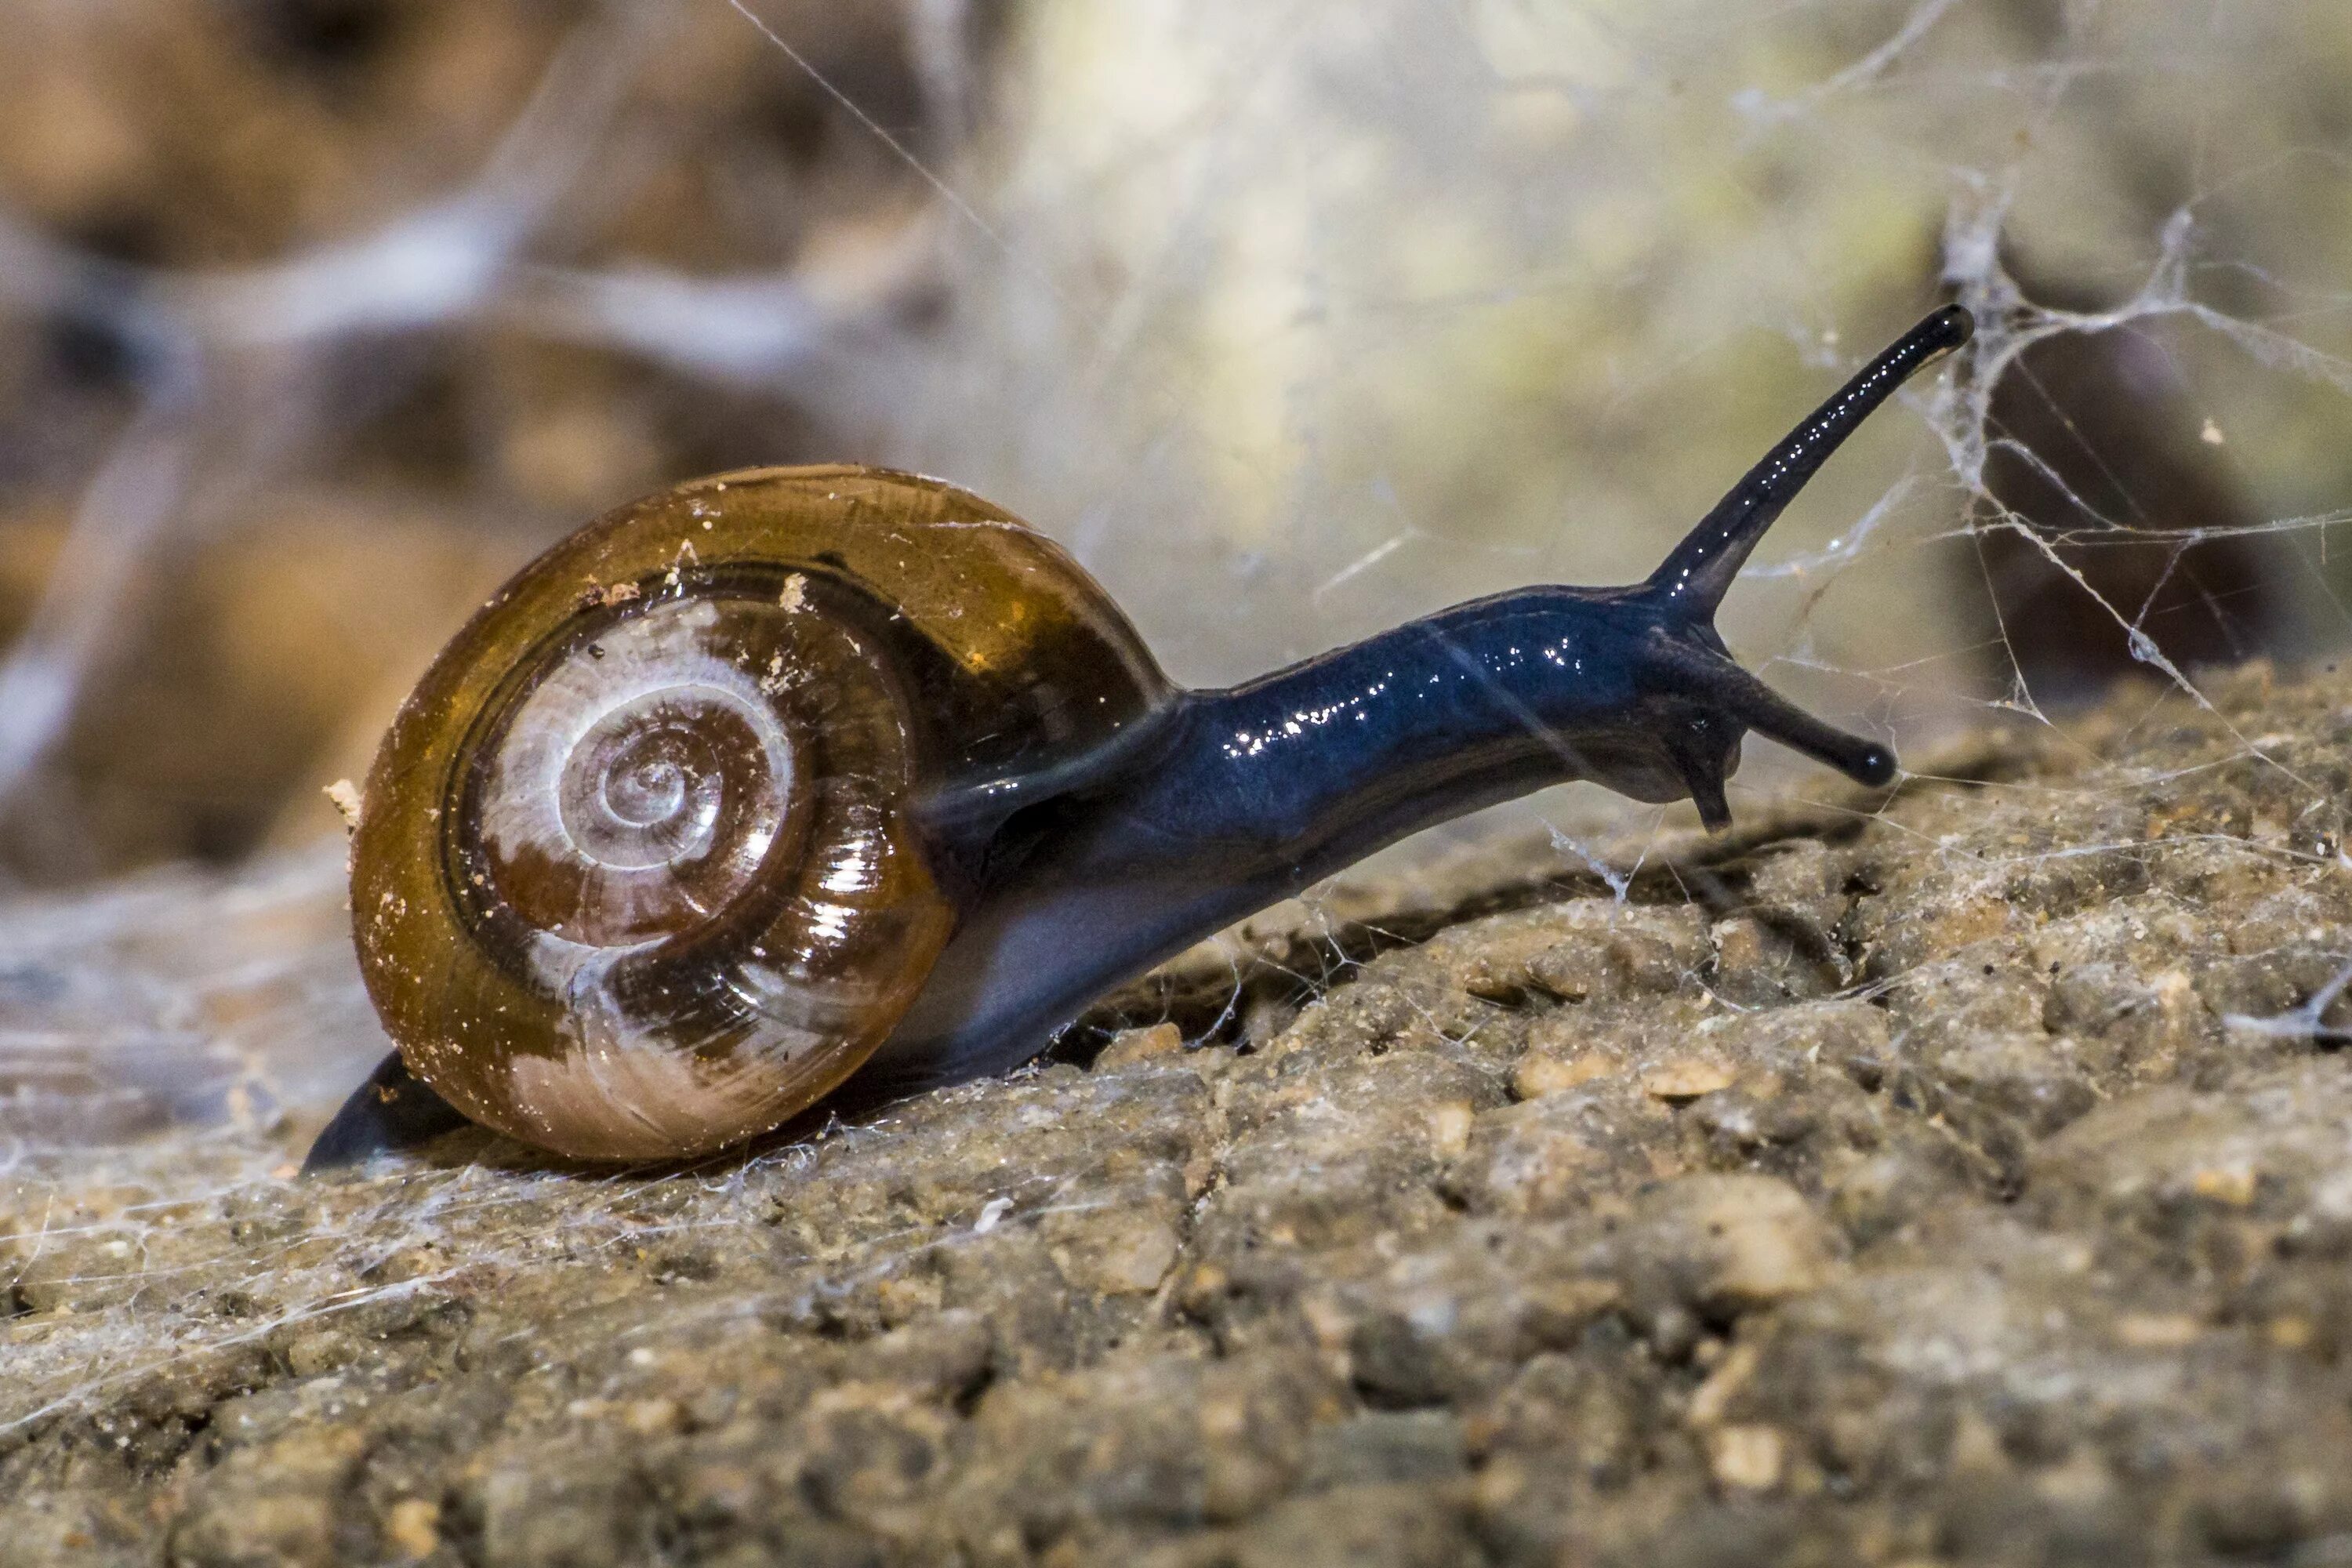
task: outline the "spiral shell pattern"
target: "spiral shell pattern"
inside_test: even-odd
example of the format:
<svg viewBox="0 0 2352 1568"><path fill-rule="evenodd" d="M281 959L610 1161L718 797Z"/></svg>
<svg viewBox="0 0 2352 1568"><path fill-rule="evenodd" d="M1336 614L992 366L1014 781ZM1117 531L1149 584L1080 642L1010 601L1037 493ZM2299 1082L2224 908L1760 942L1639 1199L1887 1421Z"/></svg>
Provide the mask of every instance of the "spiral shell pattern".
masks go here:
<svg viewBox="0 0 2352 1568"><path fill-rule="evenodd" d="M1102 591L1052 545L984 502L935 482L870 469L765 470L697 482L604 519L524 570L445 651L396 720L371 774L352 859L355 935L370 992L411 1069L472 1119L575 1158L658 1160L707 1152L776 1126L833 1089L871 1054L910 1005L958 919L954 894L934 873L914 805L930 785L1040 764L1096 742L1166 697L1166 683Z"/></svg>

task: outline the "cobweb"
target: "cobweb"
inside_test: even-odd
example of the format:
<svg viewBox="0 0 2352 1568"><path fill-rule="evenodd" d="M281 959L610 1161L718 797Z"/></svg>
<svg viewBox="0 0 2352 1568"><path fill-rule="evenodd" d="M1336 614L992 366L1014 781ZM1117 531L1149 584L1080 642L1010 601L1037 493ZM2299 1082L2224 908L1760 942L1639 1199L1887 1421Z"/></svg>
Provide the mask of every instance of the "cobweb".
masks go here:
<svg viewBox="0 0 2352 1568"><path fill-rule="evenodd" d="M1832 719L1919 753L1987 720L2063 728L2084 689L2137 669L2149 714L2200 700L2200 660L2307 655L2344 640L2347 568L2328 547L2352 493L2352 18L2340 5L1844 0L1730 8L1711 0L1321 0L878 5L913 90L881 106L827 52L819 7L770 0L581 8L463 178L257 260L189 267L127 260L0 200L0 302L13 331L102 334L131 391L97 435L8 476L20 491L72 495L39 591L0 663L0 800L53 839L83 837L59 754L124 685L125 634L169 600L154 567L322 490L373 482L345 440L352 361L413 378L412 346L462 359L516 342L578 347L694 406L773 409L772 461L847 457L949 475L1055 533L1105 581L1181 680L1232 681L1465 597L1532 581L1629 581L1814 399L1939 298L1977 312L1977 342L1855 439L1769 541L1726 609L1727 638L1765 677ZM324 805L302 804L231 868L166 867L0 905L0 1130L7 1157L0 1279L30 1278L63 1237L121 1259L119 1276L84 1279L89 1324L12 1370L0 1423L18 1427L153 1366L415 1287L415 1274L355 1292L351 1256L395 1257L552 1176L447 1174L430 1196L239 1257L286 1304L257 1320L188 1310L174 1279L218 1262L173 1251L172 1215L285 1183L308 1135L383 1048L345 946L341 847ZM617 213L691 70L815 95L837 160L885 195L812 242L666 251ZM1336 931L1438 879L1436 858L1508 840L1519 877L1591 877L1614 889L1687 818L1571 788L1452 829L1285 918ZM322 740L293 799L356 767L386 703L464 608L455 596L397 606L420 629L354 704L353 744ZM463 464L442 496L505 568L579 519L521 506ZM58 4L27 9L103 74L139 16ZM1819 781L1754 747L1735 811ZM1345 963L1337 944L1294 978L1322 984Z"/></svg>

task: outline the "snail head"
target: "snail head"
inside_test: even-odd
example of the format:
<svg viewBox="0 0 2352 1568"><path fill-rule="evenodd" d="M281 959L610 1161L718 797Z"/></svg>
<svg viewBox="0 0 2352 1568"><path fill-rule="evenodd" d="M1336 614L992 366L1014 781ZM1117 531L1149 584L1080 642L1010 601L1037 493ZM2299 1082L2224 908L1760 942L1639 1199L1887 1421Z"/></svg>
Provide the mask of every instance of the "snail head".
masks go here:
<svg viewBox="0 0 2352 1568"><path fill-rule="evenodd" d="M1954 304L1929 314L1788 434L1728 491L1623 604L1647 624L1637 641L1633 678L1647 728L1628 739L1622 754L1603 759L1599 781L1639 799L1674 799L1687 792L1710 831L1729 825L1724 784L1737 768L1742 736L1752 729L1871 786L1887 784L1897 773L1893 752L1877 742L1843 732L1795 707L1735 662L1714 626L1714 615L1748 557L1773 522L1842 442L1915 372L1968 341L1974 327L1969 311Z"/></svg>

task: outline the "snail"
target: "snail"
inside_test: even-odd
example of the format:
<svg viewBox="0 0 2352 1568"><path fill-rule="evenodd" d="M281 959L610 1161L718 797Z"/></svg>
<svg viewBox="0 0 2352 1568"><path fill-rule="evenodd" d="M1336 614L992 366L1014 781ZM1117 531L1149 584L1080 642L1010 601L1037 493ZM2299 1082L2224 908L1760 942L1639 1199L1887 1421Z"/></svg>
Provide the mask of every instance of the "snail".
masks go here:
<svg viewBox="0 0 2352 1568"><path fill-rule="evenodd" d="M1066 553L1008 513L940 480L856 466L750 470L691 482L620 509L553 547L507 584L442 652L392 724L368 777L352 845L352 922L365 986L397 1047L313 1146L314 1170L415 1144L469 1121L583 1161L647 1161L704 1155L772 1131L849 1081L887 1094L1008 1069L1033 1057L1095 997L1211 933L1426 826L1559 782L1584 778L1645 803L1691 798L1710 831L1729 825L1725 784L1752 729L1872 786L1895 777L1891 751L1806 715L1735 663L1711 620L1759 536L1837 447L1916 370L1968 340L1972 319L1956 305L1926 317L1787 436L1638 585L1528 587L1461 605L1228 690L1173 685L1107 594Z"/></svg>

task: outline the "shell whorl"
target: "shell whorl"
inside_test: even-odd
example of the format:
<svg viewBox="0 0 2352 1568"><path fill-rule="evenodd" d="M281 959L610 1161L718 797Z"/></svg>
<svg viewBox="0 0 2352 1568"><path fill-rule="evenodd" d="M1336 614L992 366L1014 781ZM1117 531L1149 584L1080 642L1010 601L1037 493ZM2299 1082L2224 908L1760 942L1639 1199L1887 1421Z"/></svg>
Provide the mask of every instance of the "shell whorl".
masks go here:
<svg viewBox="0 0 2352 1568"><path fill-rule="evenodd" d="M363 975L411 1069L474 1120L577 1158L663 1159L709 1152L774 1127L831 1089L873 1053L909 1005L957 922L956 891L932 867L913 805L929 787L1055 763L1098 743L1166 699L1170 688L1108 596L1055 547L999 510L937 481L860 468L754 471L698 481L615 512L554 548L509 583L441 655L394 723L371 774L353 855L353 916Z"/></svg>
<svg viewBox="0 0 2352 1568"><path fill-rule="evenodd" d="M683 928L734 897L756 872L811 782L795 779L794 714L782 703L782 651L772 654L779 674L758 675L758 649L782 637L757 636L765 608L697 595L655 604L559 651L488 737L461 816L473 838L466 852L485 868L498 900L542 935L542 946L588 951L642 942ZM805 657L795 658L792 680L807 679Z"/></svg>

